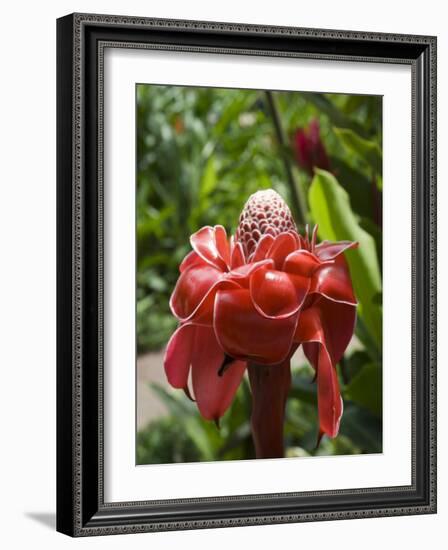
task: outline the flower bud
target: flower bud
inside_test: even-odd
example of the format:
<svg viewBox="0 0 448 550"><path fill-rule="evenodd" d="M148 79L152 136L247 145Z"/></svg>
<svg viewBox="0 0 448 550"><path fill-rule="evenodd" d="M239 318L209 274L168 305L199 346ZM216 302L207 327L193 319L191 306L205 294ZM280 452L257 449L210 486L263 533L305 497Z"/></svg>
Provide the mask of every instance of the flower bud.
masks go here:
<svg viewBox="0 0 448 550"><path fill-rule="evenodd" d="M263 235L270 234L273 238L281 233L291 231L298 232L290 210L288 206L279 194L271 189L258 191L250 196L243 209L239 219L239 225L237 229L235 237L237 241L241 243L248 258L255 248L257 243Z"/></svg>
<svg viewBox="0 0 448 550"><path fill-rule="evenodd" d="M319 122L313 119L307 128L299 128L294 135L294 145L296 158L298 165L306 171L312 176L314 167L320 168L326 170L330 170L330 162L324 145L321 139Z"/></svg>

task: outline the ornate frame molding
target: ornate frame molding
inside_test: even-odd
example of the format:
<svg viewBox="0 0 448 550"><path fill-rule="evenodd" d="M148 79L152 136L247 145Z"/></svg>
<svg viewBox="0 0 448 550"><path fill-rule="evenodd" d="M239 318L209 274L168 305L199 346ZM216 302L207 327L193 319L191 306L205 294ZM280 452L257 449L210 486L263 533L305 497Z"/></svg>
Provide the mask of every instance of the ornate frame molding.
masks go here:
<svg viewBox="0 0 448 550"><path fill-rule="evenodd" d="M432 513L436 511L436 37L191 21L85 14L75 14L58 20L58 327L58 530L73 536L85 536L165 530L188 529ZM137 502L104 503L102 478L103 298L103 183L102 166L103 144L103 56L105 47L144 48L226 54L298 57L364 62L403 63L412 65L413 141L412 147L413 223L413 358L413 473L411 486L350 490ZM86 319L86 304L95 306L96 314L94 322ZM94 427L84 422L86 411L97 414ZM162 520L155 518L154 511L159 506L168 510ZM378 505L373 496L390 495L390 502ZM91 112L98 116L96 128L89 123ZM270 514L269 501L275 502L277 511ZM192 45L185 39L192 36L201 44ZM346 505L351 498L356 499L357 507ZM329 43L339 52L328 54ZM137 30L139 35L130 41L129 36ZM250 502L257 504L257 510L248 508ZM417 409L424 412L423 418L417 418ZM318 503L328 498L328 507ZM97 245L98 257L91 251Z"/></svg>

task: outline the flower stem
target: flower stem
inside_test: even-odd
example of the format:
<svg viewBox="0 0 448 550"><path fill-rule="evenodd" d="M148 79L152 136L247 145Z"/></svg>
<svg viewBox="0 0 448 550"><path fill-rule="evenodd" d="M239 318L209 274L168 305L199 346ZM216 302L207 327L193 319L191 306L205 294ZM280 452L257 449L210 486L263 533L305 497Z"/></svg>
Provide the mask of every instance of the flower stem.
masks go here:
<svg viewBox="0 0 448 550"><path fill-rule="evenodd" d="M283 430L286 401L291 381L290 364L289 360L281 364L269 366L250 363L248 367L249 378L252 394L252 409L251 422L252 434L257 458L279 458L284 456Z"/></svg>
<svg viewBox="0 0 448 550"><path fill-rule="evenodd" d="M294 211L297 223L301 225L305 225L305 211L300 198L298 189L298 185L295 179L292 167L287 153L286 152L288 144L285 132L283 128L278 108L275 97L272 91L267 90L265 92L269 109L274 125L278 143L279 143L281 155L283 162L290 191L291 197L291 205Z"/></svg>

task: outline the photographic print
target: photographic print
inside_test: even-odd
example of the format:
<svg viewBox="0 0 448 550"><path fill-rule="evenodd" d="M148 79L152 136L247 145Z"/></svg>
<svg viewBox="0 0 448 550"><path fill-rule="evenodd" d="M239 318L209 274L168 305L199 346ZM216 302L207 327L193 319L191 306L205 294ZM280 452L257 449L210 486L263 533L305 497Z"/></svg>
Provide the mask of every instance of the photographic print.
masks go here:
<svg viewBox="0 0 448 550"><path fill-rule="evenodd" d="M369 454L382 452L382 96L239 89L227 89L137 84L136 89L136 236L137 250L136 283L137 358L136 463L140 465L292 457Z"/></svg>

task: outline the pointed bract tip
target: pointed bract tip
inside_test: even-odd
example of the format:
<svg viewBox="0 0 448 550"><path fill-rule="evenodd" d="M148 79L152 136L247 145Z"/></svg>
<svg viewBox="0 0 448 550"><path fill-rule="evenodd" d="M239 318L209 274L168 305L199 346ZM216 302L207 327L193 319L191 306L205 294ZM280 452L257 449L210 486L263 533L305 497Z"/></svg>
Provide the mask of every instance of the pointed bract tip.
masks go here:
<svg viewBox="0 0 448 550"><path fill-rule="evenodd" d="M319 430L319 431L316 443L314 450L315 451L317 451L320 445L322 439L325 434L324 433L322 430Z"/></svg>
<svg viewBox="0 0 448 550"><path fill-rule="evenodd" d="M188 398L190 400L193 402L195 402L196 401L191 394L190 389L189 391L188 385L184 387L183 390L185 394Z"/></svg>

